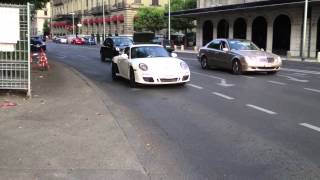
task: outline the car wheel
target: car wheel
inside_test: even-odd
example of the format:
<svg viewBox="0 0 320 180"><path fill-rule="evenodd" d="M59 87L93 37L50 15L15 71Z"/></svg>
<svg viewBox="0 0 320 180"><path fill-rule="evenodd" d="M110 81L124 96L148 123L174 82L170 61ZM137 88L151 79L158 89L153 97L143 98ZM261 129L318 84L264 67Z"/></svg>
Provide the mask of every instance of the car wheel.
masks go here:
<svg viewBox="0 0 320 180"><path fill-rule="evenodd" d="M115 80L117 79L117 77L116 73L118 72L118 68L116 63L112 62L112 79Z"/></svg>
<svg viewBox="0 0 320 180"><path fill-rule="evenodd" d="M105 62L105 58L106 59L104 55L102 53L100 56L102 62Z"/></svg>
<svg viewBox="0 0 320 180"><path fill-rule="evenodd" d="M239 60L235 60L234 62L233 60L232 67L232 73L236 75L238 75L242 74L242 69L241 64Z"/></svg>
<svg viewBox="0 0 320 180"><path fill-rule="evenodd" d="M200 61L201 65L201 68L204 69L208 69L208 61L206 57L204 56L203 56Z"/></svg>
<svg viewBox="0 0 320 180"><path fill-rule="evenodd" d="M266 73L272 75L277 73L279 71L269 71Z"/></svg>
<svg viewBox="0 0 320 180"><path fill-rule="evenodd" d="M134 71L132 67L130 69L130 75L129 84L131 88L135 88L136 86L135 78L134 73Z"/></svg>

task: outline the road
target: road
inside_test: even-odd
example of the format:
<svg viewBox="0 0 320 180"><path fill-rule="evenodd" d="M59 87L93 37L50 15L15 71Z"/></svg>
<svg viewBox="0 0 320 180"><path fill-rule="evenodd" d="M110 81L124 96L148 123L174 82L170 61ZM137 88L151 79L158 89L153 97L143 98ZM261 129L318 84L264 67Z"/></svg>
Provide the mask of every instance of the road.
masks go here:
<svg viewBox="0 0 320 180"><path fill-rule="evenodd" d="M236 76L222 70L202 70L194 54L177 54L187 62L191 71L191 82L184 87L178 86L144 87L130 89L128 83L124 80L111 81L110 63L99 62L99 49L94 47L83 47L48 43L48 59L64 63L76 69L94 82L101 92L107 94L110 99L103 99L106 105L112 112L142 164L151 179L316 179L320 179L320 121L319 117L320 107L320 66L312 63L289 62L285 60L283 70L275 75L269 75L257 73Z"/></svg>

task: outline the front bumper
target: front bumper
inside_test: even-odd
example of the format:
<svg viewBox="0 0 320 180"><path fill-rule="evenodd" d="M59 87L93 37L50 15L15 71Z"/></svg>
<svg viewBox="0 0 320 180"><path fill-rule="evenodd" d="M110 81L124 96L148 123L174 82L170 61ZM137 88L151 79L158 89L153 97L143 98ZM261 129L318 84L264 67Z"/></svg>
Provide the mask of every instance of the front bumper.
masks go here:
<svg viewBox="0 0 320 180"><path fill-rule="evenodd" d="M158 85L165 84L178 84L185 83L190 81L190 72L186 71L185 72L177 73L174 75L166 76L168 75L156 75L145 73L146 72L135 71L135 81L140 84Z"/></svg>
<svg viewBox="0 0 320 180"><path fill-rule="evenodd" d="M273 63L246 63L244 60L243 62L242 71L255 72L253 71L260 72L277 71L279 71L281 69L282 63L275 62Z"/></svg>

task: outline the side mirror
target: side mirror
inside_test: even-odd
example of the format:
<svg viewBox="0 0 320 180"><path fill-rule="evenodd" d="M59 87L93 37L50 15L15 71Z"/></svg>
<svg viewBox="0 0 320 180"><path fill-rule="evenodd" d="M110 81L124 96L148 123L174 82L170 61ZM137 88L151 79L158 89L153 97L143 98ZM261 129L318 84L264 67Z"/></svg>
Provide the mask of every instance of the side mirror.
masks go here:
<svg viewBox="0 0 320 180"><path fill-rule="evenodd" d="M228 48L224 48L222 49L224 52L228 52L230 50Z"/></svg>
<svg viewBox="0 0 320 180"><path fill-rule="evenodd" d="M261 51L264 51L263 47L262 49L261 47Z"/></svg>
<svg viewBox="0 0 320 180"><path fill-rule="evenodd" d="M175 53L171 53L171 57L175 58L179 56Z"/></svg>

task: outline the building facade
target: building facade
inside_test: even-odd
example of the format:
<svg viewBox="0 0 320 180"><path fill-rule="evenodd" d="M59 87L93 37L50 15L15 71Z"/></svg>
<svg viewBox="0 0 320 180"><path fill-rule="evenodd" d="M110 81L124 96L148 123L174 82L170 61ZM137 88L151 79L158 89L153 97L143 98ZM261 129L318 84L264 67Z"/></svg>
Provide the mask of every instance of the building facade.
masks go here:
<svg viewBox="0 0 320 180"><path fill-rule="evenodd" d="M196 17L197 23L197 45L199 48L215 38L238 38L251 40L261 48L271 52L286 56L301 56L303 51L309 57L314 58L320 50L320 2L317 0L309 0L307 24L307 31L306 44L304 50L302 50L303 38L304 4L306 0L197 0L197 9L188 10L172 13L173 16L180 17Z"/></svg>
<svg viewBox="0 0 320 180"><path fill-rule="evenodd" d="M44 34L43 30L43 26L46 20L49 24L51 20L51 4L49 3L47 3L45 8L41 9L42 10L37 10L34 18L33 19L31 29L31 34L35 36L38 35L42 35Z"/></svg>
<svg viewBox="0 0 320 180"><path fill-rule="evenodd" d="M76 33L100 36L103 34L104 28L103 22L105 22L105 30L106 34L132 34L134 30L133 28L133 24L135 16L139 7L144 6L150 6L159 7L164 6L167 1L165 0L52 0L52 15L53 13L52 31L54 35L71 34L73 33L72 25L74 19L74 24L79 26L75 26ZM105 18L103 18L103 6L104 10Z"/></svg>

